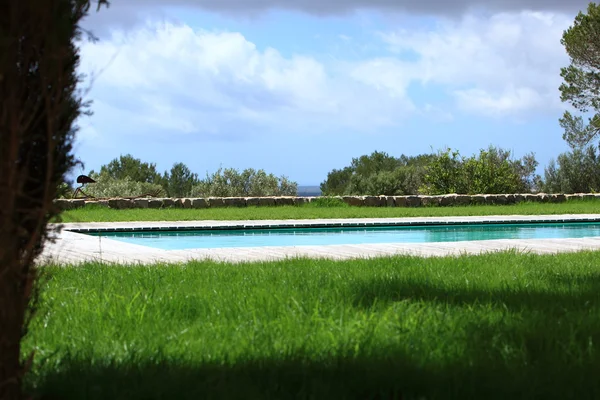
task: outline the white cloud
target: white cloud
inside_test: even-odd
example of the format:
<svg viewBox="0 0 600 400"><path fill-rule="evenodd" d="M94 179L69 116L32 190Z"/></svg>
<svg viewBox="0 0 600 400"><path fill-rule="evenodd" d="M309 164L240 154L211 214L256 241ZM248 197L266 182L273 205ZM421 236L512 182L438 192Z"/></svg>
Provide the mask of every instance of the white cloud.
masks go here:
<svg viewBox="0 0 600 400"><path fill-rule="evenodd" d="M380 58L359 63L352 67L351 76L358 81L369 85L387 93L393 97L402 97L406 96L407 87L417 74L414 69L414 65L391 58Z"/></svg>
<svg viewBox="0 0 600 400"><path fill-rule="evenodd" d="M491 94L481 89L471 89L458 91L454 91L459 107L465 110L489 116L501 117L507 114L511 114L515 112L544 107L545 103L543 96L531 88L519 88L509 87L499 94Z"/></svg>
<svg viewBox="0 0 600 400"><path fill-rule="evenodd" d="M268 132L302 132L323 133L347 129L376 132L382 127L398 125L410 115L425 116L448 122L456 117L452 103L461 110L482 115L500 117L555 112L565 106L558 100L559 68L568 62L560 43L561 32L572 22L571 18L558 14L521 12L497 14L487 18L466 16L460 20L440 20L435 28L383 33L379 36L389 48L389 55L359 62L323 61L307 55L284 56L273 48L259 49L240 33L196 31L186 25L148 23L141 29L117 32L97 43L82 43L82 72L99 71L91 96L99 105L98 109L104 121L114 120L127 126L128 135L146 135L150 132L225 138ZM450 100L427 99L422 106L415 106L409 97L409 87L415 83L446 93ZM102 135L90 132L85 138L98 140ZM96 124L94 132L103 132Z"/></svg>
<svg viewBox="0 0 600 400"><path fill-rule="evenodd" d="M559 74L560 68L569 62L560 43L563 30L572 23L572 19L564 15L533 12L523 12L516 14L501 13L488 18L465 17L459 21L445 21L434 31L399 31L380 35L389 46L391 51L400 54L407 51L416 54L418 60L406 67L395 62L394 69L396 74L408 74L410 79L426 84L442 85L454 96L461 108L489 115L504 115L521 112L554 110L564 107L560 102L558 90L561 80ZM396 86L392 80L387 80L389 85Z"/></svg>
<svg viewBox="0 0 600 400"><path fill-rule="evenodd" d="M343 127L367 130L397 123L414 109L401 89L395 92L379 89L377 84L364 79L355 79L350 71L328 66L309 56L298 55L287 58L271 47L260 51L240 33L195 31L187 25L149 24L144 28L127 34L115 33L110 40L82 44L82 71L101 71L95 79L92 96L104 102L119 101L133 108L127 112L140 124L163 128L172 132L228 135L234 130L284 129L301 131L309 127L324 130Z"/></svg>

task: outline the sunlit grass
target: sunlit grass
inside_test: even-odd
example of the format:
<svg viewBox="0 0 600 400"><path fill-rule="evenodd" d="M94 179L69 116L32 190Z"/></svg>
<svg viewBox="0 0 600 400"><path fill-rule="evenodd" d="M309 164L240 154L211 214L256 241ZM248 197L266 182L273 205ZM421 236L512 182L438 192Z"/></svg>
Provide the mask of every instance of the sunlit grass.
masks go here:
<svg viewBox="0 0 600 400"><path fill-rule="evenodd" d="M509 399L600 399L600 252L584 252L551 256L506 253L455 258L429 258L395 257L370 260L334 261L304 259L238 265L209 262L193 262L182 265L120 266L89 264L77 267L44 267L49 279L43 290L40 311L25 342L25 352L36 349L36 361L26 383L37 393L53 399L219 399L292 398L334 399L345 398Z"/></svg>
<svg viewBox="0 0 600 400"><path fill-rule="evenodd" d="M311 205L295 206L227 208L201 209L139 209L117 210L96 206L67 211L62 214L62 222L100 222L123 221L178 221L201 220L252 220L275 219L316 219L339 218L375 218L398 217L453 216L502 215L535 215L600 213L600 201L592 200L570 200L565 203L540 203L526 202L514 205L466 206L442 207L420 207L416 208L402 207L352 207L348 206L328 207L320 207Z"/></svg>

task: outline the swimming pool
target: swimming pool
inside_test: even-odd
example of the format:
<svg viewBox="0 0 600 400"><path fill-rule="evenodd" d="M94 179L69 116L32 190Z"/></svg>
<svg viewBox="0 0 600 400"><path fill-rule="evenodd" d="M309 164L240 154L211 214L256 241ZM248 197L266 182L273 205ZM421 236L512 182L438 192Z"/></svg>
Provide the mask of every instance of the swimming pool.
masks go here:
<svg viewBox="0 0 600 400"><path fill-rule="evenodd" d="M102 232L88 232L87 234L104 237L124 242L167 250L178 250L198 248L224 248L247 247L282 246L330 245L341 244L396 243L417 243L450 242L503 239L546 239L596 237L600 236L600 222L576 222L574 223L530 223L506 224L446 225L359 227L298 228L215 230L210 229L173 231L165 230L156 231Z"/></svg>

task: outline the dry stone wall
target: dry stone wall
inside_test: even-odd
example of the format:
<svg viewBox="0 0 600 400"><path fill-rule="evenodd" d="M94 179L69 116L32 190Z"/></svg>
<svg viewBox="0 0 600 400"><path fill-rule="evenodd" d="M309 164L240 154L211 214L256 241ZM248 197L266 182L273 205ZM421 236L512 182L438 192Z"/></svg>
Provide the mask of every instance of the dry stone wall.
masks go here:
<svg viewBox="0 0 600 400"><path fill-rule="evenodd" d="M560 203L575 199L600 199L600 194L581 193L575 194L531 194L463 195L453 194L434 196L333 196L352 206L379 207L415 207L438 206L478 205L501 205L514 204L522 202ZM80 208L92 205L108 207L114 209L151 208L157 209L164 208L178 208L197 209L227 207L267 206L292 205L300 205L314 201L320 197L227 197L223 198L211 197L209 198L146 198L128 199L118 198L98 200L70 199L58 199L53 202L62 210L68 210Z"/></svg>

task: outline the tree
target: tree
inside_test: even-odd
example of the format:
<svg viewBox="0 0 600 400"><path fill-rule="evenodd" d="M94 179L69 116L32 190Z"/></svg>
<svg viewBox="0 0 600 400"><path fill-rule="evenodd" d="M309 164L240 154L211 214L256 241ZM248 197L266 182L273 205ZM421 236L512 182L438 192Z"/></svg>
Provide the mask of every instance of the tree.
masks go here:
<svg viewBox="0 0 600 400"><path fill-rule="evenodd" d="M478 157L472 157L465 160L464 169L467 192L471 194L480 193L492 194L511 193L521 192L520 177L516 169L510 159L510 151L499 149L491 146L486 150L481 149Z"/></svg>
<svg viewBox="0 0 600 400"><path fill-rule="evenodd" d="M34 263L48 237L47 222L59 213L52 203L66 174L77 163L72 153L73 142L77 129L74 121L88 110L77 87L81 78L75 73L80 59L76 43L83 35L78 23L89 13L90 0L11 0L0 3L0 291L0 399L19 399L23 397L21 383L30 361L21 364L21 340L27 331L28 324L35 311L37 269ZM100 0L98 6L106 4L106 0Z"/></svg>
<svg viewBox="0 0 600 400"><path fill-rule="evenodd" d="M320 188L323 195L333 196L337 196L346 194L346 189L348 188L353 172L353 167L346 167L342 169L334 169L328 173L326 180L320 184Z"/></svg>
<svg viewBox="0 0 600 400"><path fill-rule="evenodd" d="M557 161L551 160L549 164L545 169L545 178L542 186L544 191L552 193L583 193L596 192L600 190L600 154L597 147L589 145L584 148L576 148L569 152L563 153L558 156Z"/></svg>
<svg viewBox="0 0 600 400"><path fill-rule="evenodd" d="M106 174L109 177L116 180L122 180L127 177L133 181L137 182L156 183L161 183L162 179L161 175L156 169L156 165L153 163L142 162L141 159L134 158L131 154L127 154L114 159L109 164L101 166L100 175ZM95 175L94 170L89 175Z"/></svg>
<svg viewBox="0 0 600 400"><path fill-rule="evenodd" d="M199 181L193 188L191 193L192 197L249 197L272 196L293 196L297 195L297 183L289 180L286 176L277 177L273 174L268 174L263 170L246 169L241 172L232 168L223 169L219 168L216 172Z"/></svg>
<svg viewBox="0 0 600 400"><path fill-rule="evenodd" d="M460 156L459 152L448 149L438 152L437 157L426 167L427 171L423 191L430 194L446 194L450 193L467 194L476 194L480 193L491 194L529 192L533 190L538 177L534 174L538 164L533 154L528 154L520 159L512 159L510 151L489 145L488 149L481 149L478 155L468 157Z"/></svg>
<svg viewBox="0 0 600 400"><path fill-rule="evenodd" d="M564 115L559 121L561 126L564 130L563 137L572 148L584 146L597 137L600 130L600 7L594 3L589 3L587 13L580 12L576 17L573 25L563 33L561 42L570 58L570 66L561 69L561 76L565 82L560 86L561 100L569 103L581 113L593 112L586 125L582 116L573 116L569 111L565 111Z"/></svg>
<svg viewBox="0 0 600 400"><path fill-rule="evenodd" d="M374 174L384 171L393 171L400 166L399 160L394 157L389 155L385 152L375 151L369 155L364 155L358 158L353 158L351 165L351 167L356 174L364 176L368 176Z"/></svg>
<svg viewBox="0 0 600 400"><path fill-rule="evenodd" d="M106 174L101 174L97 176L93 175L96 182L85 189L85 193L96 198L132 197L147 195L162 197L166 195L166 193L162 185L153 183L134 181L127 177L123 179L116 179L112 178Z"/></svg>
<svg viewBox="0 0 600 400"><path fill-rule="evenodd" d="M197 173L192 173L188 167L183 163L175 163L169 172L165 172L163 179L167 195L171 197L184 197L189 196L193 187L199 182Z"/></svg>
<svg viewBox="0 0 600 400"><path fill-rule="evenodd" d="M448 148L437 152L437 156L426 168L427 173L424 180L426 187L426 193L431 194L466 193L463 169L464 157L461 157L459 151Z"/></svg>
<svg viewBox="0 0 600 400"><path fill-rule="evenodd" d="M335 169L328 173L327 178L321 185L321 190L324 195L389 195L416 194L423 181L426 166L433 156L425 154L416 156L409 156L401 155L398 159L384 152L374 151L373 153L352 159L351 165L340 169Z"/></svg>
<svg viewBox="0 0 600 400"><path fill-rule="evenodd" d="M352 175L350 182L346 191L351 194L374 195L400 195L409 193L411 191L407 186L412 176L413 168L399 167L391 171L384 170L374 173L367 177L357 174Z"/></svg>

